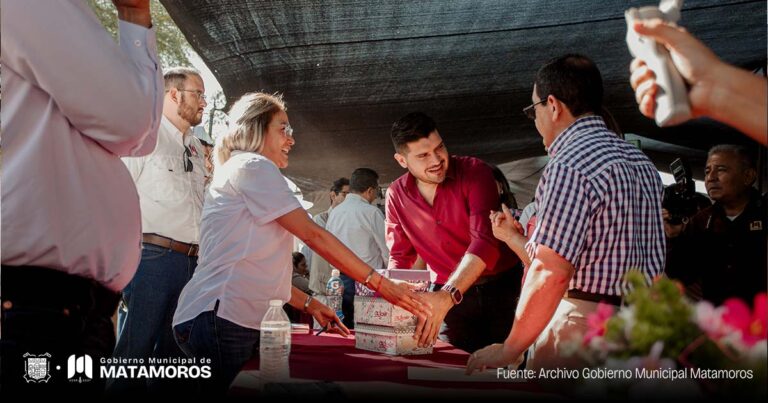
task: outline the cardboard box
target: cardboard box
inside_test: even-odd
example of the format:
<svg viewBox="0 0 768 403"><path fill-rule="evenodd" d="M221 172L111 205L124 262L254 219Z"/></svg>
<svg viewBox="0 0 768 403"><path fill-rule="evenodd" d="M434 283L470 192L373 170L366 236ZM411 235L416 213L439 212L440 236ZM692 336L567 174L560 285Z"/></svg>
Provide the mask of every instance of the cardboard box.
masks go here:
<svg viewBox="0 0 768 403"><path fill-rule="evenodd" d="M367 324L380 326L399 327L415 327L418 319L412 314L406 310L390 303L384 299L379 297L369 297L356 295L354 298L354 316L355 326L362 324Z"/></svg>
<svg viewBox="0 0 768 403"><path fill-rule="evenodd" d="M422 348L418 346L417 341L413 337L416 327L395 328L360 324L355 326L355 344L356 348L370 351L378 352L390 355L419 355L432 354L433 350L433 346Z"/></svg>

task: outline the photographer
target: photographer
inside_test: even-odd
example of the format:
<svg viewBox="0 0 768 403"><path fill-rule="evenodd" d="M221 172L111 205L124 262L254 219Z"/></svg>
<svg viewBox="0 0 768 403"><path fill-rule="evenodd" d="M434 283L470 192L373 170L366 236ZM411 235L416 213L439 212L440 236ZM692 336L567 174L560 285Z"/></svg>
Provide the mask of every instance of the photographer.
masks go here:
<svg viewBox="0 0 768 403"><path fill-rule="evenodd" d="M691 170L687 162L679 158L670 164L671 171L675 178L676 183L665 187L662 198L662 215L664 222L664 227L666 238L675 238L683 231L689 220L701 210L711 205L710 199L696 192Z"/></svg>
<svg viewBox="0 0 768 403"><path fill-rule="evenodd" d="M713 205L702 210L692 218L680 235L670 240L666 271L668 277L681 280L687 287L700 286L703 299L719 304L729 297L739 297L750 303L758 292L766 291L766 201L753 186L757 176L755 160L745 147L732 145L720 145L712 148L709 152L705 170L705 184L709 197L714 201Z"/></svg>

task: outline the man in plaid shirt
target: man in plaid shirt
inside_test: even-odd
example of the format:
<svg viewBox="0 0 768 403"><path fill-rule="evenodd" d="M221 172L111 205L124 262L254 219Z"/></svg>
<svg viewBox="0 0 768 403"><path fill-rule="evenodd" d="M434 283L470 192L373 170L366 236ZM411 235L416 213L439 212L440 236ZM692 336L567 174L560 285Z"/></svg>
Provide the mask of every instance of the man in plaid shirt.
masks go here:
<svg viewBox="0 0 768 403"><path fill-rule="evenodd" d="M537 222L526 247L531 263L517 309L513 328L503 344L493 344L473 354L468 362L467 373L486 367L499 367L522 362L522 354L531 346L527 369L579 366L574 360L559 356L559 344L587 331L587 314L595 312L599 301L619 305L625 290L624 275L631 269L639 270L649 282L664 270L665 242L661 212L662 183L655 167L643 153L608 129L601 115L605 112L602 106L603 88L600 72L591 60L581 55L567 55L549 61L537 73L530 106L523 110L535 123L550 157L536 192Z"/></svg>

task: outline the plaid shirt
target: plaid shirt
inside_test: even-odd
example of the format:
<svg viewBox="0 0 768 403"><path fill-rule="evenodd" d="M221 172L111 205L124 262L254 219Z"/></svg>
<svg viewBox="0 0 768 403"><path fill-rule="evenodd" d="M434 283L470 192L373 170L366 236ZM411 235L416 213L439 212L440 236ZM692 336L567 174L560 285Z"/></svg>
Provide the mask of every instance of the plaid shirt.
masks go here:
<svg viewBox="0 0 768 403"><path fill-rule="evenodd" d="M576 270L568 288L604 295L623 295L625 291L624 274L631 269L639 269L648 281L663 272L665 256L665 239L661 214L662 183L654 165L639 149L619 138L606 127L602 117L588 116L578 120L557 137L548 151L551 159L544 171L536 192L536 204L538 221L527 245L528 254L535 258L535 246L542 245L549 247L572 264Z"/></svg>

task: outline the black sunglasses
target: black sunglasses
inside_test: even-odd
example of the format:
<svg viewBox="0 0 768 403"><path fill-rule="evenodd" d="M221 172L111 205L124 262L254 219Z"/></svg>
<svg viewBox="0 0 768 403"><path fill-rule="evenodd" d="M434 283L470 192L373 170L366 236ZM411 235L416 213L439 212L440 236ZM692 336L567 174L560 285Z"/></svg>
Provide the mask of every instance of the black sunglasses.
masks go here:
<svg viewBox="0 0 768 403"><path fill-rule="evenodd" d="M534 120L536 119L536 115L535 108L537 105L542 104L547 102L547 98L545 97L544 99L538 102L536 102L526 107L522 110L523 112L529 119Z"/></svg>
<svg viewBox="0 0 768 403"><path fill-rule="evenodd" d="M187 172L192 172L193 170L193 166L192 162L190 158L191 156L191 152L189 148L185 145L184 148L185 149L183 154L184 158L184 171Z"/></svg>

